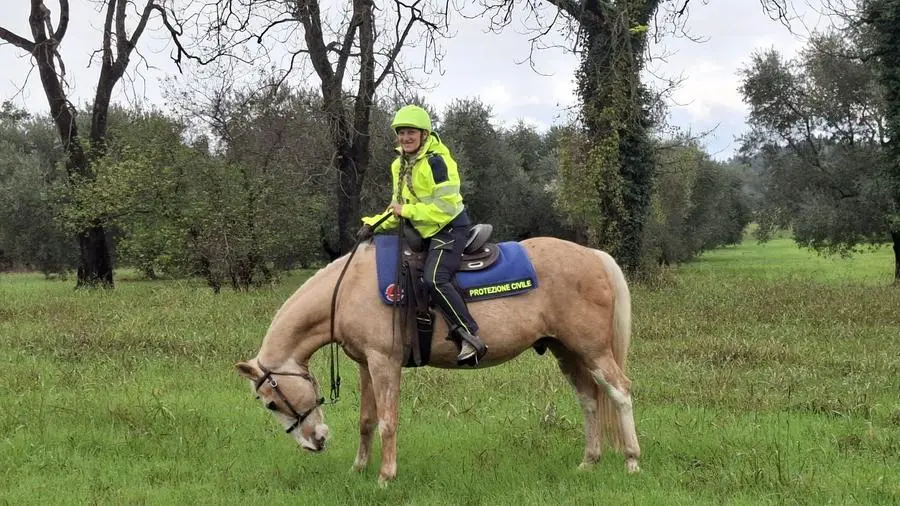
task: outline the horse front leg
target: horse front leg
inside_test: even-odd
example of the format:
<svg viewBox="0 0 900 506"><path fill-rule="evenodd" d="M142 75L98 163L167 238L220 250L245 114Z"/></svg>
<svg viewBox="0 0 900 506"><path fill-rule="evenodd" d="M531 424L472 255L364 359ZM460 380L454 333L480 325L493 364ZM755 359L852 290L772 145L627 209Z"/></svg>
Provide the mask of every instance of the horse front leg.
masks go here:
<svg viewBox="0 0 900 506"><path fill-rule="evenodd" d="M351 470L359 472L366 468L368 464L371 448L372 435L377 424L377 419L376 402L373 389L371 376L367 364L359 364L360 391L360 403L359 426L360 441L357 454Z"/></svg>
<svg viewBox="0 0 900 506"><path fill-rule="evenodd" d="M368 360L369 369L376 407L382 446L382 457L379 475L379 484L383 486L395 478L397 470L396 457L396 436L398 425L400 372L401 368L400 363L383 356L378 356Z"/></svg>

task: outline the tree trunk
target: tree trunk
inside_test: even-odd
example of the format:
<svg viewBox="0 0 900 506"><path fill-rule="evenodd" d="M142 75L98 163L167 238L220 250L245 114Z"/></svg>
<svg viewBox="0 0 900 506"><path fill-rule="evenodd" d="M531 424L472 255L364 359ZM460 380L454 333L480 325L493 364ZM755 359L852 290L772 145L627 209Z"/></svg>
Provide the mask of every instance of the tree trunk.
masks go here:
<svg viewBox="0 0 900 506"><path fill-rule="evenodd" d="M115 80L110 74L109 66L104 66L101 70L101 74L98 82L92 111L90 135L91 143L91 159L95 160L101 157L106 151L106 140L108 128L108 111L111 100L112 90L115 84Z"/></svg>
<svg viewBox="0 0 900 506"><path fill-rule="evenodd" d="M629 130L620 132L620 153L622 164L620 171L625 186L622 193L625 215L621 224L621 263L626 272L633 275L640 269L644 252L644 229L650 212L656 168L648 132L649 128L646 111L640 110L639 116Z"/></svg>
<svg viewBox="0 0 900 506"><path fill-rule="evenodd" d="M895 230L891 232L891 236L893 240L893 248L895 263L894 284L900 285L900 230Z"/></svg>
<svg viewBox="0 0 900 506"><path fill-rule="evenodd" d="M364 171L359 170L360 166L367 166L367 154L364 155L357 150L352 148L346 150L338 162L338 176L339 180L337 186L339 246L341 255L347 252L352 248L355 241L353 234L355 227L360 217L360 197Z"/></svg>
<svg viewBox="0 0 900 506"><path fill-rule="evenodd" d="M80 235L79 242L81 254L81 266L76 287L99 287L110 288L114 287L112 254L106 231L102 225L96 224L85 233ZM106 151L107 118L112 89L114 81L103 78L105 73L101 71L101 79L98 85L92 113L92 121L90 134L91 144L89 155L83 157L84 167L77 172L82 176L93 179L94 175L90 167L91 161L100 158Z"/></svg>
<svg viewBox="0 0 900 506"><path fill-rule="evenodd" d="M331 127L337 157L335 161L338 177L336 196L338 204L338 246L339 254L347 253L355 243L354 231L359 227L361 190L370 159L370 148L369 122L371 113L372 95L367 92L356 97L355 112L352 127L344 113L342 104L337 101L335 106L329 109L332 118ZM326 244L326 251L330 249Z"/></svg>
<svg viewBox="0 0 900 506"><path fill-rule="evenodd" d="M79 235L78 240L80 251L80 264L78 268L76 288L93 287L113 288L113 270L107 242L106 232L102 226L96 225Z"/></svg>
<svg viewBox="0 0 900 506"><path fill-rule="evenodd" d="M640 79L646 35L640 32L631 32L628 27L646 25L657 8L658 0L644 2L616 3L616 12L608 12L596 2L585 2L590 9L579 21L585 36L585 50L577 76L578 90L582 103L584 121L593 146L601 146L613 139L618 142L616 157L610 156L607 163L616 165L615 170L621 179L621 189L598 197L610 200L602 204L605 223L598 225L600 243L591 246L606 248L613 252L625 271L632 274L638 270L643 254L644 227L650 207L655 167L648 133L651 127L646 93ZM621 202L616 202L615 193L621 195Z"/></svg>
<svg viewBox="0 0 900 506"><path fill-rule="evenodd" d="M86 153L80 141L75 120L75 109L69 101L63 83L63 62L58 50L67 31L70 17L69 1L60 1L58 23L54 30L50 11L41 0L32 0L29 21L33 42L0 26L0 39L32 53L55 123L68 159L66 165L70 183L94 179L90 164L105 152L109 103L115 84L123 75L129 63L129 59L153 12L162 14L164 23L178 46L177 61L186 53L177 39L180 33L173 28L167 19L161 2L147 0L129 39L125 21L134 6L124 0L102 2L106 8L102 45L95 55L100 54L101 70L92 113L90 153ZM113 287L113 267L107 235L102 225L95 222L89 224L78 236L80 258L77 287L96 286ZM58 59L62 72L57 72L56 63Z"/></svg>
<svg viewBox="0 0 900 506"><path fill-rule="evenodd" d="M76 180L93 178L93 174L90 168L89 156L85 153L78 134L78 128L72 111L52 65L39 65L40 73L62 143L68 155L66 166L70 182L74 185ZM113 288L113 266L106 231L102 225L95 224L77 235L80 254L76 288L95 287Z"/></svg>
<svg viewBox="0 0 900 506"><path fill-rule="evenodd" d="M324 226L320 224L319 230L320 234L320 238L322 245L323 250L326 254L329 261L332 261L336 259L340 256L340 252L333 247L329 241L328 232L326 231Z"/></svg>
<svg viewBox="0 0 900 506"><path fill-rule="evenodd" d="M38 11L34 9L29 19L36 44L33 53L45 93L63 146L67 154L66 168L71 183L78 179L89 179L93 177L90 167L90 158L85 152L79 136L73 108L69 102L57 72L54 59L60 40L48 40L48 35L44 30L45 17L50 11ZM104 228L98 224L93 224L77 235L80 252L80 260L76 288L101 286L106 287L113 287L113 275L111 257ZM64 14L68 18L68 12L66 7Z"/></svg>

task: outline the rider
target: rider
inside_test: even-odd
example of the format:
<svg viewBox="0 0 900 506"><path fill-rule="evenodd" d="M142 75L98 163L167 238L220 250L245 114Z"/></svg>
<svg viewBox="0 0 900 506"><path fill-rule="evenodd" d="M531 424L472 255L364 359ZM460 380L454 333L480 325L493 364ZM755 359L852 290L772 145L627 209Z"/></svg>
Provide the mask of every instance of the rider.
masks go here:
<svg viewBox="0 0 900 506"><path fill-rule="evenodd" d="M397 227L400 217L408 219L426 241L428 252L424 270L424 280L450 329L462 343L457 359L461 363L474 357L477 362L487 350L477 332L479 327L470 314L462 296L452 283L453 277L460 264L470 224L460 191L460 180L456 163L447 147L432 129L432 122L426 110L416 105L407 105L397 111L391 125L397 136L398 156L391 165L393 193L389 208L379 215L363 218L364 224L357 234L360 239L367 239L374 233L372 226L387 213L393 214L380 225L378 230L388 230Z"/></svg>

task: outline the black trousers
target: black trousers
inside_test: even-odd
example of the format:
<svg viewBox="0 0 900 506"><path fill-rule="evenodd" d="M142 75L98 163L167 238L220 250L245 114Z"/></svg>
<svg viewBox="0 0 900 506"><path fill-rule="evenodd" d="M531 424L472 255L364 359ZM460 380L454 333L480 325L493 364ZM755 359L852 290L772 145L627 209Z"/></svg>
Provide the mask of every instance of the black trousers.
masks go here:
<svg viewBox="0 0 900 506"><path fill-rule="evenodd" d="M460 326L475 336L479 326L473 319L460 292L452 282L455 273L459 267L467 238L470 222L465 210L459 216L429 239L428 252L423 274L424 280L450 329Z"/></svg>

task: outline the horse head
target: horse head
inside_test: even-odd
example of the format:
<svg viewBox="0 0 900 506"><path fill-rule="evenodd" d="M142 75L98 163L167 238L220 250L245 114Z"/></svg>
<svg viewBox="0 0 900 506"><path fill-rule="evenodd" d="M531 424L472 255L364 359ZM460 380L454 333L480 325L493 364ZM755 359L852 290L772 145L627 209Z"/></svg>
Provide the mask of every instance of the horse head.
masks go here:
<svg viewBox="0 0 900 506"><path fill-rule="evenodd" d="M260 364L256 358L249 361L236 363L237 373L249 380L252 391L272 413L285 429L302 448L314 452L324 451L329 429L324 423L324 417L321 407L325 399L320 396L318 383L305 366L296 365L275 370L271 370Z"/></svg>

